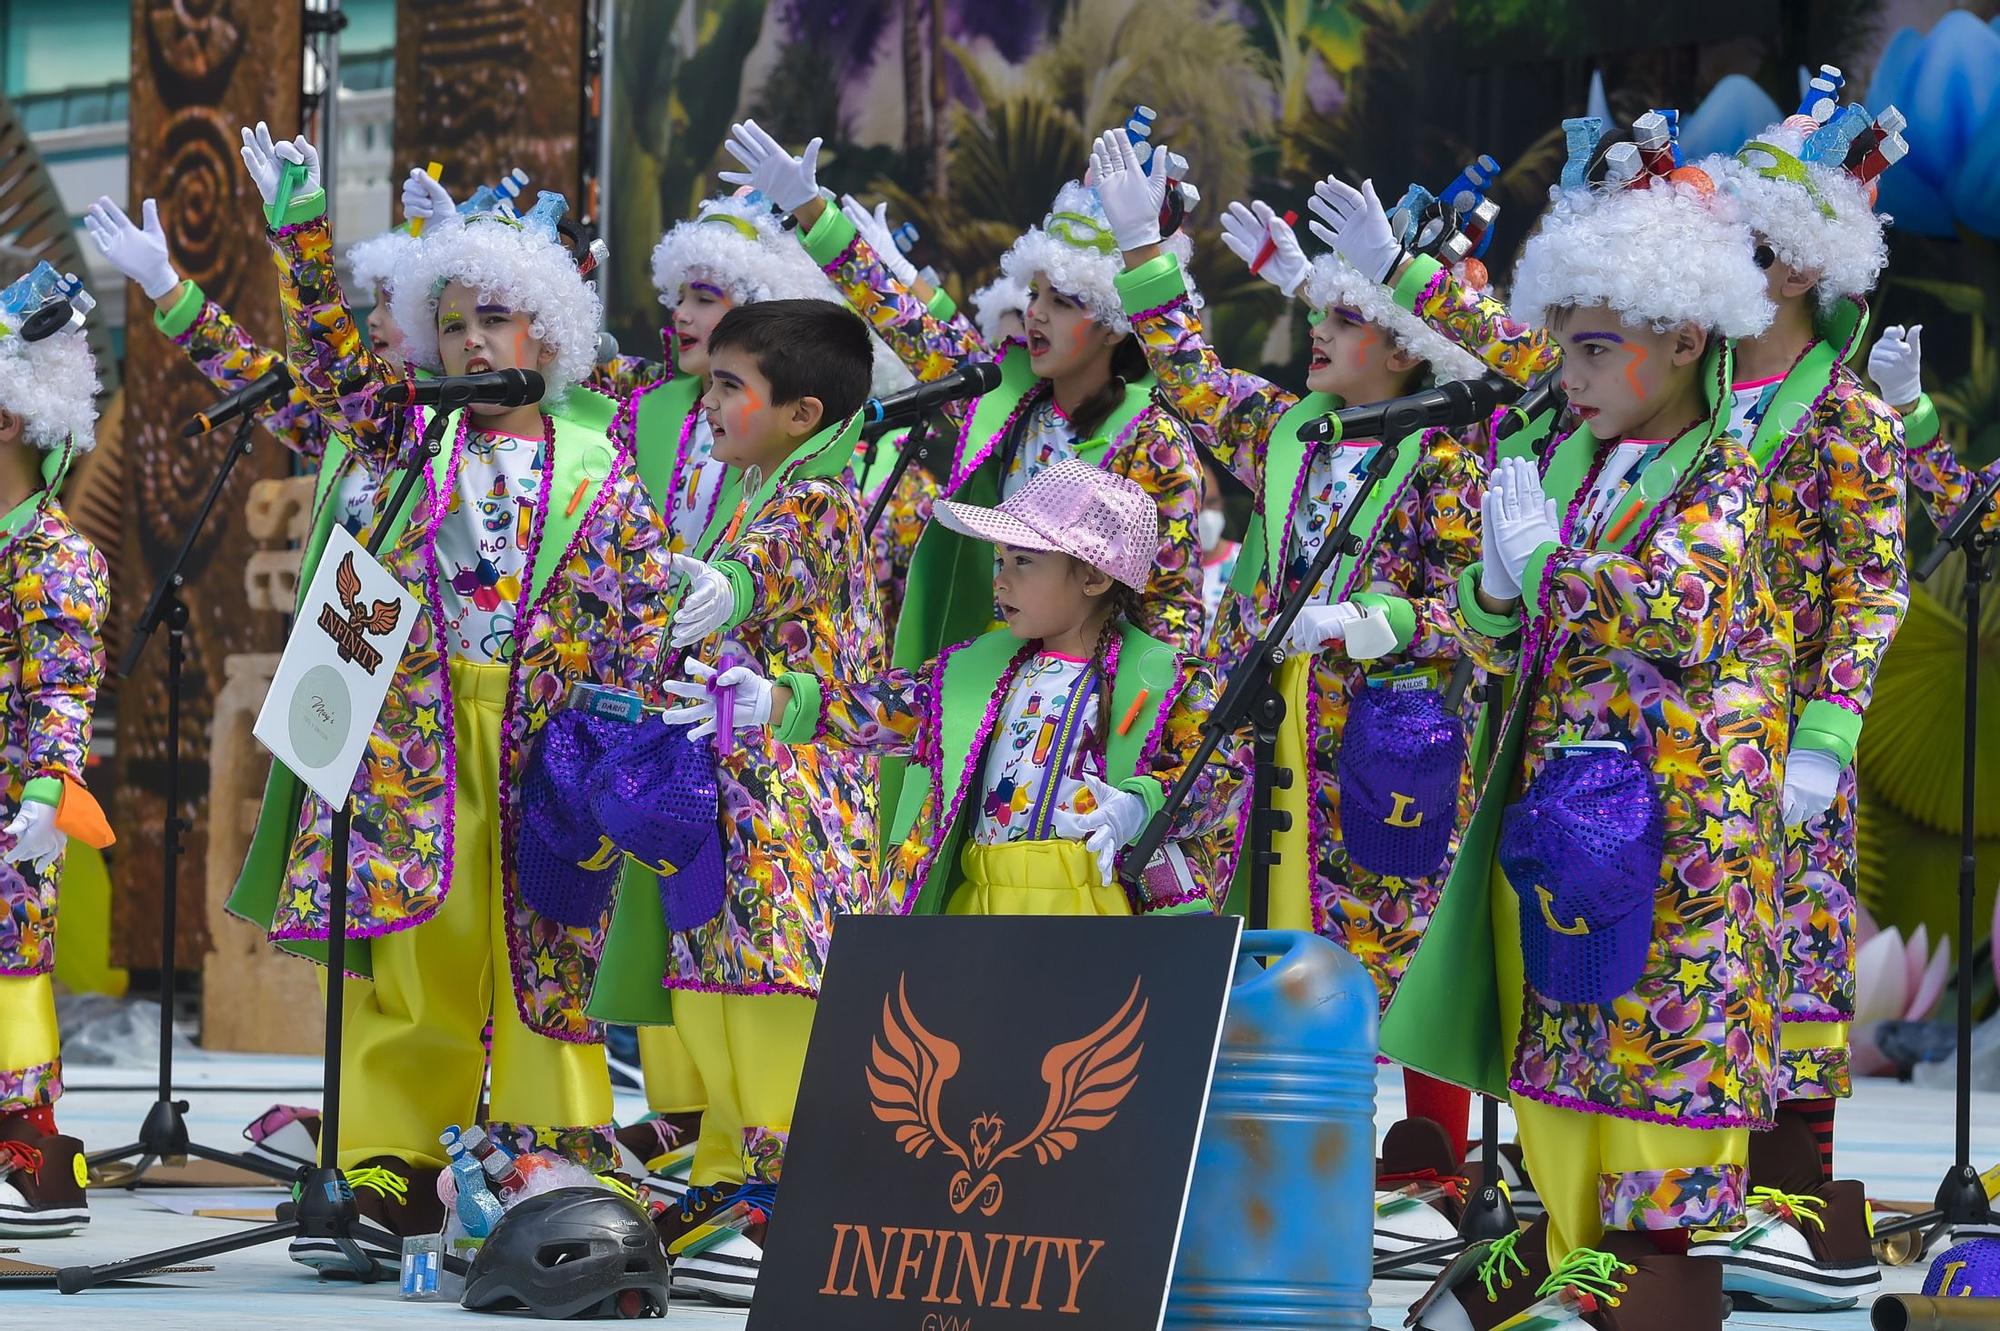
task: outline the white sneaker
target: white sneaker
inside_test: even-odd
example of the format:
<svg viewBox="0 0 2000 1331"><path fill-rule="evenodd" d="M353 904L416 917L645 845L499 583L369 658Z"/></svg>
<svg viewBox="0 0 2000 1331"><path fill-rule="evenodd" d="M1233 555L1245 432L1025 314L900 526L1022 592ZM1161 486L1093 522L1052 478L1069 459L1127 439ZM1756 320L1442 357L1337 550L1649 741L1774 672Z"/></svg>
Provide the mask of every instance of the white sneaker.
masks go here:
<svg viewBox="0 0 2000 1331"><path fill-rule="evenodd" d="M761 1265L762 1247L740 1232L731 1232L713 1246L685 1253L673 1264L671 1293L677 1297L698 1297L709 1302L732 1306L747 1306L751 1303Z"/></svg>
<svg viewBox="0 0 2000 1331"><path fill-rule="evenodd" d="M54 1238L73 1234L87 1226L90 1219L85 1193L87 1170L79 1140L66 1136L37 1136L31 1140L19 1135L31 1131L22 1118L8 1119L10 1136L0 1139L0 1238Z"/></svg>
<svg viewBox="0 0 2000 1331"><path fill-rule="evenodd" d="M318 1163L321 1116L317 1109L275 1104L243 1129L243 1135L250 1144L242 1154L272 1162L286 1168L315 1167Z"/></svg>
<svg viewBox="0 0 2000 1331"><path fill-rule="evenodd" d="M1702 1231L1690 1248L1689 1256L1722 1262L1724 1292L1777 1312L1842 1311L1872 1298L1881 1288L1880 1270L1870 1254L1864 1261L1865 1241L1854 1242L1854 1236L1832 1233L1856 1222L1844 1211L1860 1204L1860 1185L1834 1182L1820 1190L1826 1198L1809 1194L1790 1196L1762 1188L1753 1190L1742 1231ZM1829 1242L1839 1245L1831 1251L1850 1253L1844 1258L1830 1255Z"/></svg>
<svg viewBox="0 0 2000 1331"><path fill-rule="evenodd" d="M1376 1191L1375 1199L1373 1255L1376 1260L1443 1242L1458 1240L1458 1228L1437 1207L1398 1191ZM1456 1253L1448 1252L1442 1255L1396 1267L1382 1273L1382 1278L1434 1280L1442 1275Z"/></svg>

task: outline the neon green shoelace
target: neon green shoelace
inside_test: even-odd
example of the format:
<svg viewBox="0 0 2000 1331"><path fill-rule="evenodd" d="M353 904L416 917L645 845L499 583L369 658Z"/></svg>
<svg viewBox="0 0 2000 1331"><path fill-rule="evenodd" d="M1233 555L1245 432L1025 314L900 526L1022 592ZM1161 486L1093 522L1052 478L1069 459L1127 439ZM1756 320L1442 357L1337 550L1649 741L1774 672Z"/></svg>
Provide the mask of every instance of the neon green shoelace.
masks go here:
<svg viewBox="0 0 2000 1331"><path fill-rule="evenodd" d="M1565 1289L1588 1295L1612 1307L1618 1306L1618 1296L1625 1292L1627 1286L1617 1279L1618 1274L1636 1274L1636 1268L1622 1263L1612 1254L1597 1249L1579 1249L1567 1255L1537 1291L1539 1297L1553 1297Z"/></svg>
<svg viewBox="0 0 2000 1331"><path fill-rule="evenodd" d="M409 1184L407 1178L398 1171L380 1166L366 1166L347 1172L346 1178L352 1188L366 1188L400 1205L406 1202Z"/></svg>
<svg viewBox="0 0 2000 1331"><path fill-rule="evenodd" d="M612 1190L627 1199L635 1202L639 1201L639 1193L634 1187L617 1174L607 1171L597 1175L598 1180Z"/></svg>
<svg viewBox="0 0 2000 1331"><path fill-rule="evenodd" d="M1498 1296L1494 1288L1496 1279L1501 1288L1511 1288L1512 1275L1507 1269L1509 1262L1525 1276L1530 1268L1517 1251L1521 1232L1517 1231L1492 1242L1480 1262L1477 1274L1489 1301L1497 1301Z"/></svg>

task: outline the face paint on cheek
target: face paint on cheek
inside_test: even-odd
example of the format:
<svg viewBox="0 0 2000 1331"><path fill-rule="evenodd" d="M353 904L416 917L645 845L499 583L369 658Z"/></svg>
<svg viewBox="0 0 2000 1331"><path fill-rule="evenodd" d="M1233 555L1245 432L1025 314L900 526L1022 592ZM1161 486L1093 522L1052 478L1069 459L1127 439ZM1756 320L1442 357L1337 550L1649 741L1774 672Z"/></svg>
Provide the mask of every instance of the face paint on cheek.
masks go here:
<svg viewBox="0 0 2000 1331"><path fill-rule="evenodd" d="M1080 320L1073 327L1072 338L1071 338L1073 349L1079 352L1085 350L1092 326L1089 322Z"/></svg>
<svg viewBox="0 0 2000 1331"><path fill-rule="evenodd" d="M1634 344L1626 344L1623 349L1627 352L1629 358L1625 371L1626 380L1634 395L1635 401L1643 403L1647 397L1646 391L1638 376L1639 367L1649 359L1649 348Z"/></svg>
<svg viewBox="0 0 2000 1331"><path fill-rule="evenodd" d="M1352 359L1352 366L1357 369L1365 368L1370 354L1379 343L1379 334L1373 326L1363 326L1360 331Z"/></svg>
<svg viewBox="0 0 2000 1331"><path fill-rule="evenodd" d="M529 358L527 350L527 344L530 339L530 331L525 328L517 329L514 345L514 366L523 367L529 365Z"/></svg>
<svg viewBox="0 0 2000 1331"><path fill-rule="evenodd" d="M725 414L725 429L730 435L748 436L747 423L752 414L760 410L764 405L753 389L746 384L741 389L739 399Z"/></svg>

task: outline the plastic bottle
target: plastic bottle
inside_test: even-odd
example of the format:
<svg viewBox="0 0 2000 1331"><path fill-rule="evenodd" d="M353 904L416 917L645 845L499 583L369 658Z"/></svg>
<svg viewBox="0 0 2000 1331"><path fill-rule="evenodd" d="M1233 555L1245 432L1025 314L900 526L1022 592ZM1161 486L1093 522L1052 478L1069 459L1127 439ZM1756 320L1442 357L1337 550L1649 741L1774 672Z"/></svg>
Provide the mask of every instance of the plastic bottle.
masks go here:
<svg viewBox="0 0 2000 1331"><path fill-rule="evenodd" d="M464 1130L458 1139L462 1147L476 1159L489 1181L494 1192L504 1198L510 1197L522 1189L533 1174L550 1167L549 1162L535 1153L516 1157L495 1141L481 1128L476 1125Z"/></svg>
<svg viewBox="0 0 2000 1331"><path fill-rule="evenodd" d="M457 1188L455 1203L456 1214L469 1237L482 1240L489 1235L504 1213L504 1207L488 1186L481 1164L463 1145L459 1131L453 1127L440 1136L440 1140L446 1149Z"/></svg>

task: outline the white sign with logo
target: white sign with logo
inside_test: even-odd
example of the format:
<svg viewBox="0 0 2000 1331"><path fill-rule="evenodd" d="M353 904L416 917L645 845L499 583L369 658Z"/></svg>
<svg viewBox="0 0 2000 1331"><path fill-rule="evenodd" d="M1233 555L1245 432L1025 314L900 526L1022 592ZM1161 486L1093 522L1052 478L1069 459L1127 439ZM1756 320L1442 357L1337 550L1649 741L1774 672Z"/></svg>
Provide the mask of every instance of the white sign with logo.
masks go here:
<svg viewBox="0 0 2000 1331"><path fill-rule="evenodd" d="M346 800L391 681L415 624L419 603L344 527L334 526L253 731L275 757L332 806Z"/></svg>

